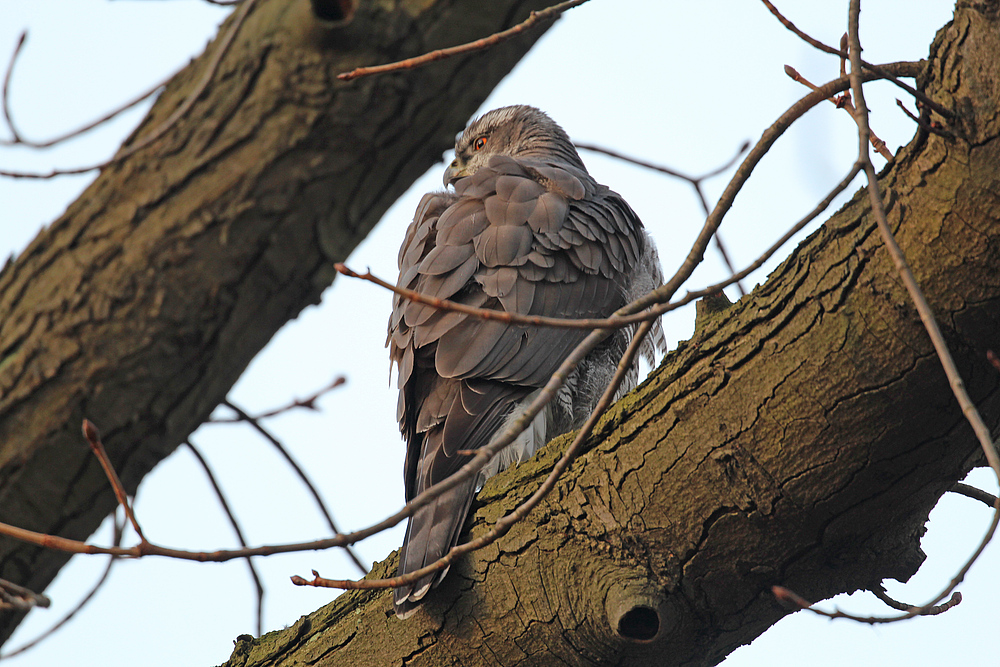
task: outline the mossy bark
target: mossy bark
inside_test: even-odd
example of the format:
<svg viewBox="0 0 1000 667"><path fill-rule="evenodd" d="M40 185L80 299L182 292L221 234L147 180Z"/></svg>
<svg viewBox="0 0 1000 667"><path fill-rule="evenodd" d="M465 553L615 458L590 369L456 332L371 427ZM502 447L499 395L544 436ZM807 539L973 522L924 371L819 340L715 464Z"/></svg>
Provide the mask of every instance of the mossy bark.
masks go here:
<svg viewBox="0 0 1000 667"><path fill-rule="evenodd" d="M90 187L17 258L0 270L0 521L49 534L85 540L116 505L108 483L79 432L84 416L100 427L111 459L128 490L205 420L261 348L281 326L318 298L334 277L333 262L343 261L398 196L442 155L474 110L544 31L545 25L489 51L441 62L430 67L349 82L338 81L335 75L360 65L389 62L469 41L511 26L547 0L385 0L362 3L352 21L340 26L315 19L308 0L260 0L253 8L205 92L183 118L151 146L104 170ZM0 577L42 591L69 556L0 537ZM126 146L158 128L195 88L219 43L218 39L170 83ZM10 635L21 616L0 611L0 642Z"/></svg>
<svg viewBox="0 0 1000 667"><path fill-rule="evenodd" d="M267 665L712 665L787 614L774 600L769 586L782 584L813 600L912 575L924 559L918 543L928 514L941 495L979 461L979 446L951 394L946 378L876 229L866 192L861 192L804 243L751 295L712 317L639 388L605 416L586 452L536 511L497 543L458 562L419 614L402 623L393 616L388 592L349 592L286 630L238 643L228 667ZM972 397L992 429L1000 422L1000 377L985 359L1000 327L1000 13L997 2L959 5L955 19L935 38L921 87L959 115L947 124L953 139L920 133L880 179L891 225L940 322ZM479 496L471 533L479 534L533 492L567 442L555 441L535 459L491 480ZM655 626L652 640L631 639L622 619ZM385 576L394 569L390 558L370 575Z"/></svg>

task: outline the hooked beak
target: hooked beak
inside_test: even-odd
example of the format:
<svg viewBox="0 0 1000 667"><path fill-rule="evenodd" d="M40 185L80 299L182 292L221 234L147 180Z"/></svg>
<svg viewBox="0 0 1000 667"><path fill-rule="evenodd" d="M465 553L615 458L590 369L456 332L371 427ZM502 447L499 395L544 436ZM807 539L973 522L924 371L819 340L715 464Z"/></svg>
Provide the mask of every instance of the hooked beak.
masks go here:
<svg viewBox="0 0 1000 667"><path fill-rule="evenodd" d="M443 178L443 183L446 187L453 184L458 180L468 174L465 165L460 162L458 158L455 158L445 171Z"/></svg>

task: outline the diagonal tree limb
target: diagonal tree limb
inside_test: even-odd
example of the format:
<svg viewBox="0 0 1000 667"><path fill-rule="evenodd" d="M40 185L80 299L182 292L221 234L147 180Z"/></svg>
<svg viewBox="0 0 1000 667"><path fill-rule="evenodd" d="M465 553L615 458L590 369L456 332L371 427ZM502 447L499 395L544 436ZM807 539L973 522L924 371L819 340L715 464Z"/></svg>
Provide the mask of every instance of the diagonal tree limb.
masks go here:
<svg viewBox="0 0 1000 667"><path fill-rule="evenodd" d="M404 15L392 15L365 3L347 26L328 26L313 17L308 3L256 0L208 87L178 122L150 145L102 171L86 192L0 273L0 521L42 533L84 540L113 508L115 500L97 463L81 445L77 426L85 416L101 426L108 454L127 492L207 418L251 360L281 326L318 298L335 274L331 264L345 259L393 201L449 147L456 131L544 30L531 31L476 56L475 68L462 56L408 74L411 85L398 87L381 78L343 83L335 75L365 60L394 60L480 36L483 29L504 30L546 4L543 0L448 1L452 11L444 16L431 1ZM42 591L69 556L0 537L0 577ZM219 46L218 40L169 83L127 145L137 145L162 126L196 89ZM21 617L0 616L0 641L8 636ZM412 34L439 35L419 44L402 38ZM219 29L223 36L234 26L232 16ZM47 489L63 489L55 500Z"/></svg>
<svg viewBox="0 0 1000 667"><path fill-rule="evenodd" d="M869 586L873 578L906 580L920 565L919 534L936 500L980 461L971 430L950 394L946 377L879 234L866 193L861 193L800 246L753 294L707 321L641 388L610 410L576 462L532 516L474 557L460 558L425 610L402 624L391 617L389 594L354 590L266 642L283 647L279 656L254 643L238 646L231 665L294 664L321 654L329 666L371 660L429 665L446 660L477 666L489 657L526 646L535 662L576 664L582 654L590 664L711 665L785 615L769 591L778 582L813 600ZM932 47L924 91L938 101L964 100L955 142L921 134L880 178L889 222L942 325L970 394L991 427L1000 424L1000 382L982 354L1000 322L1000 241L994 184L1000 181L1000 93L990 68L1000 50L1000 16L964 4ZM488 481L480 495L472 529L473 538L526 498L550 470L562 442L556 441L534 460ZM635 613L656 622L654 637L635 642L612 621ZM381 578L393 570L391 558L371 573Z"/></svg>

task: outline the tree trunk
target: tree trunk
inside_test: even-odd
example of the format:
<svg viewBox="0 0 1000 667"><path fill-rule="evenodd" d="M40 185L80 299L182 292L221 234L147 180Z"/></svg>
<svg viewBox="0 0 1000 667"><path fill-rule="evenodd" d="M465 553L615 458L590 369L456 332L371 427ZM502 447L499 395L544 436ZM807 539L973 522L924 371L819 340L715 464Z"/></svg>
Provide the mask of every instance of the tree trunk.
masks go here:
<svg viewBox="0 0 1000 667"><path fill-rule="evenodd" d="M337 81L336 74L362 64L389 62L475 39L509 27L548 2L544 0L399 0L364 4L350 23L338 26L315 19L307 0L260 0L249 14L208 87L187 114L151 146L106 169L73 205L0 273L0 521L50 534L85 540L116 505L108 483L80 434L81 419L90 418L102 431L109 454L128 491L208 417L252 359L282 325L316 300L333 279L332 263L345 259L398 196L437 160L485 97L542 33L544 26L487 51L410 71L347 82ZM36 591L44 589L69 556L0 537L0 576ZM155 131L195 88L219 45L218 39L169 84L131 141ZM22 615L0 611L0 642L9 637ZM331 17L343 3L314 1L315 8Z"/></svg>
<svg viewBox="0 0 1000 667"><path fill-rule="evenodd" d="M671 355L646 383L614 408L594 434L590 446L540 507L496 544L458 562L422 611L403 623L393 617L388 591L352 591L285 630L238 642L228 667L305 664L342 665L712 665L787 614L774 600L769 586L782 584L813 600L872 586L888 577L906 581L924 559L918 543L929 512L941 495L979 461L978 444L951 394L946 378L876 229L867 196L863 191L797 249L765 283L736 305L701 320L692 340ZM985 358L1000 329L1000 13L997 2L959 5L955 19L935 40L921 85L936 100L959 113L947 126L954 140L921 133L883 174L881 183L892 227L942 326L971 395L992 429L1000 422L1000 380ZM489 481L478 500L471 534L478 535L534 491L566 443L561 438L536 459ZM391 558L370 575L385 576L395 569Z"/></svg>

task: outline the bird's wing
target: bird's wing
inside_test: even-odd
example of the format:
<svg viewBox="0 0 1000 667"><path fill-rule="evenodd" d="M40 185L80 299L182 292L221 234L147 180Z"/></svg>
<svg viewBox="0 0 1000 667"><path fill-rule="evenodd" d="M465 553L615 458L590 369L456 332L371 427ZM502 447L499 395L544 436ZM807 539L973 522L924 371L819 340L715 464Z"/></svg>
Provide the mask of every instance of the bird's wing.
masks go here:
<svg viewBox="0 0 1000 667"><path fill-rule="evenodd" d="M399 254L399 285L441 299L519 314L579 318L608 316L624 303L629 271L642 253L645 236L637 217L622 199L577 168L542 160L494 156L486 167L457 182L455 192L425 194ZM407 499L454 473L471 457L465 453L486 445L522 399L546 382L570 351L587 335L587 330L520 326L442 310L396 297L389 325L390 358L398 364L400 426L408 445L404 475ZM474 492L475 478L445 493L412 517L399 572L408 572L434 561L456 541ZM432 583L433 575L407 589L397 589L397 602L420 599Z"/></svg>
<svg viewBox="0 0 1000 667"><path fill-rule="evenodd" d="M608 315L623 304L627 270L636 264L644 242L640 222L621 198L572 167L558 168L542 161L495 156L487 167L455 184L458 199L437 217L424 237L431 239L432 247L418 260L414 252L401 266L401 277L408 287L434 296L526 315L545 315L575 318ZM411 345L418 348L437 343L435 361L437 372L445 377L492 379L535 386L543 384L570 350L586 335L586 331L521 326L479 319L459 313L446 313L422 304L401 304L401 332L412 333Z"/></svg>
<svg viewBox="0 0 1000 667"><path fill-rule="evenodd" d="M441 299L521 314L579 318L607 316L624 304L628 271L637 264L645 240L640 221L622 199L580 170L540 160L494 156L486 167L457 182L455 195L435 193L424 196L400 253L399 285ZM389 329L390 357L398 363L401 392L398 415L405 437L439 425L450 435L441 444L443 456L454 457L458 450L472 450L488 443L498 419L511 410L511 398L518 399L545 383L569 352L588 334L586 330L524 326L484 320L461 313L445 311L396 297ZM441 399L442 385L426 381L409 382L414 371L423 375L478 382L477 410L489 403L486 414L457 418L445 425L451 406ZM449 474L463 464L456 461L440 471ZM407 482L413 479L414 466L407 465Z"/></svg>

